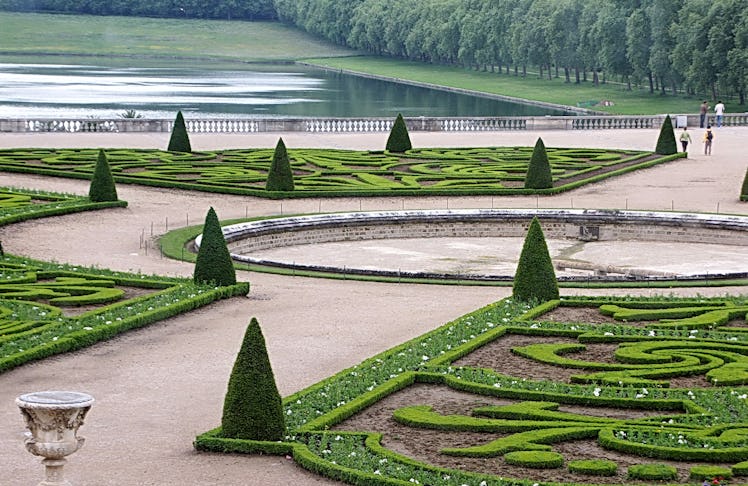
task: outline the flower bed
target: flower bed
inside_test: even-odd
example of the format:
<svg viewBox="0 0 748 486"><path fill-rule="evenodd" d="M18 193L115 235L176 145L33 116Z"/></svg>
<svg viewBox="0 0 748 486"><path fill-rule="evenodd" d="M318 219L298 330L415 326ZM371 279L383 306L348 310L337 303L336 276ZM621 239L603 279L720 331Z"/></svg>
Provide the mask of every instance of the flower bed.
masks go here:
<svg viewBox="0 0 748 486"><path fill-rule="evenodd" d="M690 470L704 463L728 468L748 460L748 444L744 434L748 427L748 387L709 378L713 371L738 378L748 349L745 312L725 323L715 322L711 328L688 326L694 317L720 309L745 307L746 299L607 298L593 297L556 301L532 308L510 299L485 307L284 399L288 434L285 441L266 445L221 439L220 428L197 437L196 448L206 451L291 453L300 464L313 471L354 484L382 484L509 485L551 481L562 484L600 484L601 478L580 467L563 468L562 464L584 464L605 455L605 483L622 484L642 476L636 471L661 460L669 461L668 476L687 484ZM560 308L584 309L591 323L542 320ZM636 312L641 321L630 325L605 316L612 304ZM585 380L554 378L553 369L564 370L568 365L593 371ZM514 335L527 342L538 341L538 352L516 352L529 346L504 345ZM522 370L548 367L547 379L525 378ZM614 380L609 376L595 376L599 368L606 373L649 372ZM548 469L539 471L515 463L514 455ZM581 360L589 347L601 346L609 355L595 351L589 356L601 358ZM511 356L510 361L491 361L490 356ZM679 309L689 309L680 319L674 317ZM664 328L658 319L664 315L670 325ZM506 461L495 459L520 450Z"/></svg>

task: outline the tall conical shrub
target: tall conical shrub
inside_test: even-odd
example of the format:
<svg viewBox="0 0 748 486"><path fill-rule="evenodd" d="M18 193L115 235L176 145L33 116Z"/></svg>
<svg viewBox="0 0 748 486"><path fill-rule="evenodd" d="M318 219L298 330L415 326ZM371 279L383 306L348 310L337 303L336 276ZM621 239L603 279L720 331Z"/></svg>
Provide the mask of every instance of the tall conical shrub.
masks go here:
<svg viewBox="0 0 748 486"><path fill-rule="evenodd" d="M537 217L534 217L531 222L525 239L514 278L513 289L513 297L518 300L523 301L537 300L542 302L559 298L558 286L553 266L542 229Z"/></svg>
<svg viewBox="0 0 748 486"><path fill-rule="evenodd" d="M184 119L180 110L176 116L168 147L168 151L179 152L191 152L191 146Z"/></svg>
<svg viewBox="0 0 748 486"><path fill-rule="evenodd" d="M207 213L203 229L202 237L195 265L193 279L195 283L212 283L218 286L227 286L236 284L236 275L232 260L215 211L212 206Z"/></svg>
<svg viewBox="0 0 748 486"><path fill-rule="evenodd" d="M257 320L252 318L245 334L241 348L233 367L224 404L222 419L222 437L267 441L278 441L284 439L285 427L282 403L276 384L267 352L264 338Z"/></svg>
<svg viewBox="0 0 748 486"><path fill-rule="evenodd" d="M89 199L94 202L117 201L118 198L114 181L106 155L104 151L100 149L89 190Z"/></svg>
<svg viewBox="0 0 748 486"><path fill-rule="evenodd" d="M401 153L411 149L412 147L408 132L407 127L401 114L398 114L390 132L386 145L386 151Z"/></svg>
<svg viewBox="0 0 748 486"><path fill-rule="evenodd" d="M741 190L741 195L740 199L746 201L744 200L748 200L748 170L747 170L744 178Z"/></svg>
<svg viewBox="0 0 748 486"><path fill-rule="evenodd" d="M537 139L528 167L524 185L525 189L544 189L553 187L551 168L544 144L541 138Z"/></svg>
<svg viewBox="0 0 748 486"><path fill-rule="evenodd" d="M266 182L266 191L294 191L294 180L289 157L283 140L280 137L276 146Z"/></svg>
<svg viewBox="0 0 748 486"><path fill-rule="evenodd" d="M667 115L661 127L657 142L655 152L660 155L669 155L677 153L678 151L672 123L670 116Z"/></svg>

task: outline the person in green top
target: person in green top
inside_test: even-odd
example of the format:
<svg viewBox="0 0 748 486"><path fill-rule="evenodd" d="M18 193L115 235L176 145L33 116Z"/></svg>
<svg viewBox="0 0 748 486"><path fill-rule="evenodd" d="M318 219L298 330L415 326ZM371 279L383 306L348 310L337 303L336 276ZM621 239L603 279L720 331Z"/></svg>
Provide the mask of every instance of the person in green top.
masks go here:
<svg viewBox="0 0 748 486"><path fill-rule="evenodd" d="M684 127L682 132L680 135L680 141L682 146L683 152L687 152L687 148L688 144L693 141L692 140L690 134L687 130L687 127Z"/></svg>

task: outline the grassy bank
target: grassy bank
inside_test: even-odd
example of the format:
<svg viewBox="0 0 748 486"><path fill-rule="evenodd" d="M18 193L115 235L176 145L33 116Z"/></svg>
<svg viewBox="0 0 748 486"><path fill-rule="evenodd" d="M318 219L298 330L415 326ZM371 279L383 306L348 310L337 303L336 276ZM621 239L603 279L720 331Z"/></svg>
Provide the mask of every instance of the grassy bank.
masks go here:
<svg viewBox="0 0 748 486"><path fill-rule="evenodd" d="M309 56L320 57L351 55L353 51L316 38L294 28L275 22L260 22L157 19L151 18L85 16L0 12L0 54L12 54L28 56L47 55L170 57L241 61L290 61Z"/></svg>
<svg viewBox="0 0 748 486"><path fill-rule="evenodd" d="M701 101L692 97L651 94L643 90L626 91L626 85L608 84L596 87L590 82L578 84L565 83L563 78L548 80L539 78L534 74L524 78L510 75L462 69L462 68L428 64L370 56L360 56L329 59L306 59L308 63L329 68L346 70L362 73L465 89L525 99L534 100L576 107L594 101L607 100L613 102L613 106L591 106L592 109L613 114L641 114L696 113Z"/></svg>

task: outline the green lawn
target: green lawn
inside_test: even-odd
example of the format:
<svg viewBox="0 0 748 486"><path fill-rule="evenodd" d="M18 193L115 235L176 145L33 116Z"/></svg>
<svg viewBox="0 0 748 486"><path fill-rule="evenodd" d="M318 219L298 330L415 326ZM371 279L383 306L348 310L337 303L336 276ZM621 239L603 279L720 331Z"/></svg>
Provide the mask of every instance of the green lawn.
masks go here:
<svg viewBox="0 0 748 486"><path fill-rule="evenodd" d="M351 55L353 51L316 38L294 28L276 22L257 22L119 17L37 14L0 12L0 54L39 55L134 56L199 58L209 60L256 61L292 61L300 58Z"/></svg>
<svg viewBox="0 0 748 486"><path fill-rule="evenodd" d="M370 74L470 90L576 107L583 102L608 100L613 102L613 106L597 106L592 109L615 114L639 114L696 113L702 100L692 97L651 94L643 90L626 91L626 85L610 84L595 87L589 82L578 85L565 83L563 77L551 80L541 79L535 74L523 78L510 75L470 70L457 67L452 67L370 56L359 56L328 59L308 59L304 61L312 64Z"/></svg>

